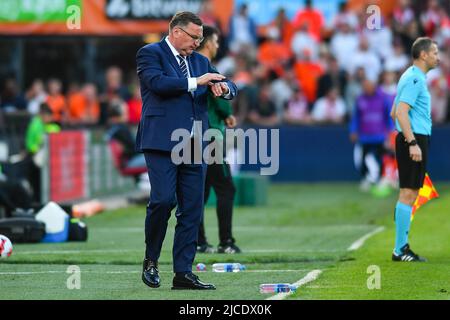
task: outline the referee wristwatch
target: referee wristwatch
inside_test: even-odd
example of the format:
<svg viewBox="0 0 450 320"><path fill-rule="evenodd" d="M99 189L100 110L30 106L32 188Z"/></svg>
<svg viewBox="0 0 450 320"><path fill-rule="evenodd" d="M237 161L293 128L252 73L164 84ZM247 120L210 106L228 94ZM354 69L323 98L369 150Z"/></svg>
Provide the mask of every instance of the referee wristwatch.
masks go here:
<svg viewBox="0 0 450 320"><path fill-rule="evenodd" d="M407 142L408 146L413 146L417 145L417 141L418 140L414 139L409 142Z"/></svg>

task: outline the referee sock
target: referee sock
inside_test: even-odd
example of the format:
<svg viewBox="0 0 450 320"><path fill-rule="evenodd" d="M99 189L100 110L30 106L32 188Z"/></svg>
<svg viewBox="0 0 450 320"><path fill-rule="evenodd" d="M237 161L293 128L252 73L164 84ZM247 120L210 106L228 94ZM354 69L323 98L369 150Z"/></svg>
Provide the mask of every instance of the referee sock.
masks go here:
<svg viewBox="0 0 450 320"><path fill-rule="evenodd" d="M400 255L401 253L401 249L404 245L408 243L408 235L410 227L410 222L412 211L412 207L408 205L404 204L400 202L397 202L396 207L395 215L396 231L395 250L395 254Z"/></svg>

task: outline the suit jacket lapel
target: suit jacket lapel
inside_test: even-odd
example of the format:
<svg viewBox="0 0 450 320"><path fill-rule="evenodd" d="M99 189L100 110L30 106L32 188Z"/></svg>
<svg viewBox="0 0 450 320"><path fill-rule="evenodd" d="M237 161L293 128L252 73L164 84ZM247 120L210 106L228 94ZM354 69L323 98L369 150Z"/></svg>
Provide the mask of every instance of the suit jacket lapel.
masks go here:
<svg viewBox="0 0 450 320"><path fill-rule="evenodd" d="M173 54L165 40L165 38L163 38L160 43L161 46L166 53L168 57L169 61L175 69L179 77L183 78L185 77L182 71L181 70L179 63ZM195 77L194 76L192 65L190 61L190 57L187 58L189 69L191 77ZM192 91L190 95L193 99L195 96L195 91Z"/></svg>
<svg viewBox="0 0 450 320"><path fill-rule="evenodd" d="M191 78L192 77L196 77L193 66L191 62L191 56L188 56L187 59L190 73Z"/></svg>
<svg viewBox="0 0 450 320"><path fill-rule="evenodd" d="M179 64L169 47L165 40L165 38L164 37L160 43L161 46L166 53L170 63L171 63L174 68L179 76L182 77L184 77L184 75L181 70Z"/></svg>

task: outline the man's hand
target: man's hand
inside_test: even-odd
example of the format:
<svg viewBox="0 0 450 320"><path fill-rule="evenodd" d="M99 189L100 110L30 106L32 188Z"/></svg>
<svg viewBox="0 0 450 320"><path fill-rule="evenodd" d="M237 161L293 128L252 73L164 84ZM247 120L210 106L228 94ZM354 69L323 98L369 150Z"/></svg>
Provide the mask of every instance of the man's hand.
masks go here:
<svg viewBox="0 0 450 320"><path fill-rule="evenodd" d="M235 127L237 123L236 118L232 115L231 115L227 117L224 121L228 129L229 128L233 128Z"/></svg>
<svg viewBox="0 0 450 320"><path fill-rule="evenodd" d="M213 83L212 82L207 84L209 85L211 90L215 97L220 97L229 93L229 89L227 84L225 82Z"/></svg>
<svg viewBox="0 0 450 320"><path fill-rule="evenodd" d="M211 85L209 84L213 82L211 81L220 81L225 79L225 76L222 75L217 73L207 73L195 79L197 80L197 85Z"/></svg>
<svg viewBox="0 0 450 320"><path fill-rule="evenodd" d="M412 160L418 162L422 161L422 153L420 147L417 145L413 145L415 146L410 146L409 149L410 156Z"/></svg>

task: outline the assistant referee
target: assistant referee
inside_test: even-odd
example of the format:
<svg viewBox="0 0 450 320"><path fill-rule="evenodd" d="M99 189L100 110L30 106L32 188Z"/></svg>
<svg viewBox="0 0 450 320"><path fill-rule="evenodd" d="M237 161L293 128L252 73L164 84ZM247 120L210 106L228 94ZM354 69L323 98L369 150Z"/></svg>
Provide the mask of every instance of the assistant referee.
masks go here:
<svg viewBox="0 0 450 320"><path fill-rule="evenodd" d="M398 83L397 92L392 109L391 114L396 123L396 127L399 132L396 139L396 157L398 165L400 188L399 198L395 210L396 237L395 242L395 247L392 257L392 261L417 262L422 262L427 260L413 252L408 243L408 238L413 204L423 183L426 171L428 155L428 147L432 128L431 111L431 98L426 81L426 73L439 64L438 49L437 43L428 37L419 37L412 45L411 53L414 64L403 73Z"/></svg>

